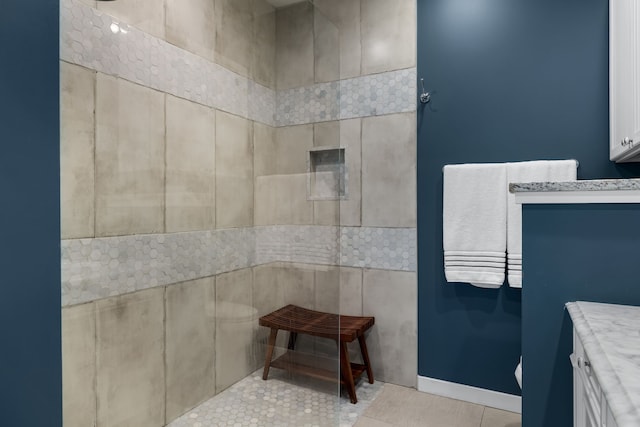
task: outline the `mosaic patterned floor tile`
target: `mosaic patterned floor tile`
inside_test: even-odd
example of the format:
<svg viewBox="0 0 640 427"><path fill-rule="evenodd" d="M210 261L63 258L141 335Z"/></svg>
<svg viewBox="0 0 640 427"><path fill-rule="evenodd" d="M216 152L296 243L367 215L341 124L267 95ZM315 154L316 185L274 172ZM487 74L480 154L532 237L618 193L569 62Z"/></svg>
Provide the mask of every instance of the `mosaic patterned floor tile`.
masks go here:
<svg viewBox="0 0 640 427"><path fill-rule="evenodd" d="M337 397L337 387L333 386L328 387L326 383L299 377L291 380L284 371L272 368L268 381L261 380L262 370L257 371L206 402L188 412L168 425L168 427L215 427L219 426L248 427L349 427L354 425L357 419L382 391L384 384L378 381L373 384L361 379L356 388L358 403L353 405L346 396Z"/></svg>

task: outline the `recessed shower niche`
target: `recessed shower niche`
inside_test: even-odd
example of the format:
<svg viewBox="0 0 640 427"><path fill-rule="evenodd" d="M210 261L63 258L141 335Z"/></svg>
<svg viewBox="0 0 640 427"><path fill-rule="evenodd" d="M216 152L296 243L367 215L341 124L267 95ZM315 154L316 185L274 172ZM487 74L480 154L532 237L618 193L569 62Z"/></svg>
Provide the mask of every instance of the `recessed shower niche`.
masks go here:
<svg viewBox="0 0 640 427"><path fill-rule="evenodd" d="M347 173L345 165L345 148L336 148L318 147L309 151L308 166L308 200L342 200L347 198Z"/></svg>

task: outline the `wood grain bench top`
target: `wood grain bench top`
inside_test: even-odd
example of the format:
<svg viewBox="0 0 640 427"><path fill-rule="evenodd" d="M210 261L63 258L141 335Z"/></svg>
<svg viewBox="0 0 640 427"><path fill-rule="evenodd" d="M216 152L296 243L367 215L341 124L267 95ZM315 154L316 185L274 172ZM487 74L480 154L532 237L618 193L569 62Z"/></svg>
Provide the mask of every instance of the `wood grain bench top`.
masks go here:
<svg viewBox="0 0 640 427"><path fill-rule="evenodd" d="M338 339L344 342L350 342L363 335L366 330L373 326L375 321L374 317L352 316L340 315L316 311L307 309L293 305L288 305L262 317L258 320L260 325L274 329L278 329L315 336L334 339Z"/></svg>

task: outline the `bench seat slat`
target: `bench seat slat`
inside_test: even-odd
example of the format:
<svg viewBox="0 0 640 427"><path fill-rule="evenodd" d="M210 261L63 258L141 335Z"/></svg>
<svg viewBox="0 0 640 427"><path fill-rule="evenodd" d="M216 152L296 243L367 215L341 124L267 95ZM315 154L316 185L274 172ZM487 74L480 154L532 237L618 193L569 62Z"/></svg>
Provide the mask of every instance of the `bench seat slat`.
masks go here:
<svg viewBox="0 0 640 427"><path fill-rule="evenodd" d="M374 317L349 316L320 312L303 308L295 305L288 305L284 307L260 318L259 323L261 326L327 338L338 339L341 341L351 342L361 335L374 324Z"/></svg>

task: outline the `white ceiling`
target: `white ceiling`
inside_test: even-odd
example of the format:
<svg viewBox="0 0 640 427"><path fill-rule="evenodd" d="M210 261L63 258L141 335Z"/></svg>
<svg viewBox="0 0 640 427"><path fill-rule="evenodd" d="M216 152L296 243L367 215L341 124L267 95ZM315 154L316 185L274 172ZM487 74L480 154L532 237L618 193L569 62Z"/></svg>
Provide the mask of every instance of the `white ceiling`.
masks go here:
<svg viewBox="0 0 640 427"><path fill-rule="evenodd" d="M270 4L277 8L280 7L286 6L304 1L305 0L267 0Z"/></svg>

